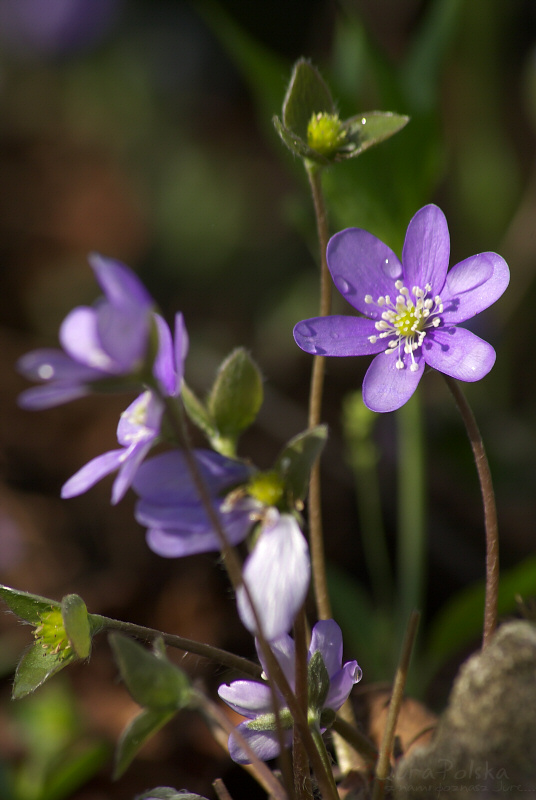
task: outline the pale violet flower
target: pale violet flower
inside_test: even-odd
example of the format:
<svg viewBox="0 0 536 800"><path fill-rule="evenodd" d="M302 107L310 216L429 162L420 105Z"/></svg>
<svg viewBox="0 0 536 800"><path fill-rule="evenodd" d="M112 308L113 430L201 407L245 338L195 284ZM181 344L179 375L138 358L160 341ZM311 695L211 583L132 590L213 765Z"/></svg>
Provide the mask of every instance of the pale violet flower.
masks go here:
<svg viewBox="0 0 536 800"><path fill-rule="evenodd" d="M133 375L143 367L147 355L154 302L137 276L121 262L94 254L88 260L105 295L91 307L81 306L71 311L61 325L59 336L63 350L48 348L29 352L18 361L17 368L29 380L41 381L42 385L28 389L19 396L19 404L26 409L37 410L62 404L91 393L92 384L107 379L115 379Z"/></svg>
<svg viewBox="0 0 536 800"><path fill-rule="evenodd" d="M253 549L244 564L243 576L261 623L263 635L271 640L288 631L307 594L310 578L310 561L307 543L294 517L289 514L280 514L275 508L267 507L247 493L247 483L252 473L251 468L244 463L207 450L194 450L193 454L215 513L229 544L236 545L244 540L257 523L261 527ZM151 458L139 467L133 482L134 491L140 496L135 509L136 520L148 528L146 538L149 548L163 557L181 557L197 553L221 550L221 540L201 499L183 452L175 450ZM238 612L245 626L255 634L257 626L245 589L241 586L237 593Z"/></svg>
<svg viewBox="0 0 536 800"><path fill-rule="evenodd" d="M61 494L62 498L70 498L82 494L106 476L117 470L118 474L112 487L112 504L120 501L130 486L138 469L151 449L159 440L164 409L164 404L160 396L153 390L146 390L122 413L117 430L117 439L121 447L98 456L90 461L66 482L62 488ZM185 359L188 347L188 339L182 315L177 313L175 321L175 343L174 345L168 325L160 316L155 314L154 319L158 333L159 343L158 353L153 366L153 372L161 393L166 396L179 396L181 389Z"/></svg>
<svg viewBox="0 0 536 800"><path fill-rule="evenodd" d="M368 408L377 412L393 411L406 403L415 390L427 365L459 380L472 382L481 379L491 370L495 360L494 348L470 331L458 326L493 304L504 293L509 281L508 266L502 257L492 252L481 253L466 259L448 270L450 247L448 227L443 213L436 205L428 205L418 211L409 223L400 260L390 248L369 232L356 228L349 228L334 235L328 243L327 261L335 285L342 295L362 316L335 315L304 320L295 326L294 336L299 347L311 354L329 356L375 355L363 380L363 399Z"/></svg>
<svg viewBox="0 0 536 800"><path fill-rule="evenodd" d="M316 623L313 628L308 654L308 704L307 717L309 725L323 732L333 723L335 713L347 699L353 687L362 677L361 670L356 661L342 663L343 651L342 632L334 620L325 620ZM248 680L237 680L228 685L220 685L218 695L236 712L248 719L238 725L237 730L262 761L266 761L276 757L280 751L271 691L269 684ZM295 647L293 639L286 634L271 643L272 650L292 690L295 686ZM280 722L284 733L285 744L289 747L292 742L293 719L282 695L276 688L279 705ZM242 764L250 763L250 758L232 733L228 743L230 755L235 762ZM269 671L257 642L257 651L265 675Z"/></svg>
<svg viewBox="0 0 536 800"><path fill-rule="evenodd" d="M252 552L245 561L243 572L244 583L247 587L260 621L264 637L270 641L289 631L298 612L304 603L310 580L310 562L308 545L294 517L289 514L281 514L271 507L265 515L261 533ZM244 626L253 633L257 633L257 624L246 592L243 586L237 590L237 605L239 614Z"/></svg>

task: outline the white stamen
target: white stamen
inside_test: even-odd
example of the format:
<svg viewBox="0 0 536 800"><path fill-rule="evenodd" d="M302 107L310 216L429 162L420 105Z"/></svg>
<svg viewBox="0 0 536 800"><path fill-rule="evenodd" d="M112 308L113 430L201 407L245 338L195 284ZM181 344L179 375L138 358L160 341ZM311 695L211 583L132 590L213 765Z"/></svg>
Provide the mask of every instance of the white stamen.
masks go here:
<svg viewBox="0 0 536 800"><path fill-rule="evenodd" d="M398 356L395 365L396 369L402 369L406 367L402 354L410 357L409 369L413 372L420 370L414 354L420 348L429 331L439 326L442 321L439 315L443 312L443 306L439 294L431 298L431 286L428 282L424 288L413 286L411 292L412 300L408 289L399 278L393 284L398 293L394 302L389 295L379 296L375 304L372 295L365 295L366 304L373 304L382 309L381 318L375 322L375 327L379 334L368 337L368 341L374 345L378 339L388 339L385 354L389 355L397 352Z"/></svg>

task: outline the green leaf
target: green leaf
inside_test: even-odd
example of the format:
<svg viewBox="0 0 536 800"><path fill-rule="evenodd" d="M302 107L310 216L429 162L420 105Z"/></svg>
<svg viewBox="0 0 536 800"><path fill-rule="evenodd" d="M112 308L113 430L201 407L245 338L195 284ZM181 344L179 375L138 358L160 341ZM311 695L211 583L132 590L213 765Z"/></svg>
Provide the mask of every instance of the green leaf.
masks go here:
<svg viewBox="0 0 536 800"><path fill-rule="evenodd" d="M118 743L115 760L114 779L119 778L125 771L143 745L168 722L172 719L176 712L175 710L145 709L136 716L127 726L122 733Z"/></svg>
<svg viewBox="0 0 536 800"><path fill-rule="evenodd" d="M12 693L12 699L19 699L29 694L62 669L76 659L76 655L73 651L65 657L61 652L56 654L43 648L40 642L35 642L22 657L18 665L15 675Z"/></svg>
<svg viewBox="0 0 536 800"><path fill-rule="evenodd" d="M197 397L191 389L183 382L181 393L182 398L186 412L191 421L210 439L216 436L217 432L213 419L204 405Z"/></svg>
<svg viewBox="0 0 536 800"><path fill-rule="evenodd" d="M317 69L308 60L300 59L295 63L283 105L283 112L282 119L284 127L289 131L299 136L303 141L307 143L307 130L310 119L315 114L325 112L331 114L335 114L335 108L330 90Z"/></svg>
<svg viewBox="0 0 536 800"><path fill-rule="evenodd" d="M191 690L189 678L184 672L174 665L160 652L152 652L131 638L118 633L111 633L109 639L122 678L134 700L141 705L156 710L176 710L188 705L191 698Z"/></svg>
<svg viewBox="0 0 536 800"><path fill-rule="evenodd" d="M339 150L336 157L339 160L355 157L367 149L389 138L402 129L410 121L408 116L388 112L372 111L357 115L345 121L343 125L347 132L346 142Z"/></svg>
<svg viewBox="0 0 536 800"><path fill-rule="evenodd" d="M290 495L292 504L302 500L307 492L311 468L325 445L327 438L327 426L320 425L312 429L299 434L288 442L276 461L275 468L283 478L286 488Z"/></svg>
<svg viewBox="0 0 536 800"><path fill-rule="evenodd" d="M12 611L19 617L24 620L36 625L40 624L40 615L54 607L59 608L60 604L44 597L13 589L6 586L0 585L0 596Z"/></svg>
<svg viewBox="0 0 536 800"><path fill-rule="evenodd" d="M79 658L88 658L91 650L91 635L89 618L86 606L82 598L75 594L71 594L64 597L61 604L61 609L64 626L71 645Z"/></svg>
<svg viewBox="0 0 536 800"><path fill-rule="evenodd" d="M324 156L311 149L297 134L286 128L278 117L274 114L273 123L279 135L284 143L294 155L320 163L325 165L329 164L330 160Z"/></svg>
<svg viewBox="0 0 536 800"><path fill-rule="evenodd" d="M179 791L170 787L157 787L153 789L136 796L135 800L205 800L207 799L197 794L190 793L185 791Z"/></svg>
<svg viewBox="0 0 536 800"><path fill-rule="evenodd" d="M217 440L212 440L213 447L223 454L230 456L234 455L238 437L255 419L263 401L262 376L256 364L243 348L238 348L229 355L220 366L215 381L208 397L207 406L218 432Z"/></svg>

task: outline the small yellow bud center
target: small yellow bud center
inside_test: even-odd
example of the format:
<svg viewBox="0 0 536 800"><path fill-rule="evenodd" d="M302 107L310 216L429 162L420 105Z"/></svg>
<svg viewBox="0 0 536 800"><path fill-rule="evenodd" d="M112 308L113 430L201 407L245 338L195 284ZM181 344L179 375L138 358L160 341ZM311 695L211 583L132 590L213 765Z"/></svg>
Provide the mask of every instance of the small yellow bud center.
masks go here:
<svg viewBox="0 0 536 800"><path fill-rule="evenodd" d="M322 113L313 114L308 124L307 133L307 142L309 147L322 155L327 156L333 155L340 147L344 143L346 136L346 131L343 127L338 115L321 112Z"/></svg>
<svg viewBox="0 0 536 800"><path fill-rule="evenodd" d="M34 629L33 634L36 640L41 643L44 650L53 655L58 655L64 659L68 657L74 652L67 636L64 626L60 607L54 607L49 610L40 614L40 624Z"/></svg>
<svg viewBox="0 0 536 800"><path fill-rule="evenodd" d="M283 497L284 489L284 485L280 476L274 471L260 472L251 478L247 488L248 494L266 506L277 506Z"/></svg>

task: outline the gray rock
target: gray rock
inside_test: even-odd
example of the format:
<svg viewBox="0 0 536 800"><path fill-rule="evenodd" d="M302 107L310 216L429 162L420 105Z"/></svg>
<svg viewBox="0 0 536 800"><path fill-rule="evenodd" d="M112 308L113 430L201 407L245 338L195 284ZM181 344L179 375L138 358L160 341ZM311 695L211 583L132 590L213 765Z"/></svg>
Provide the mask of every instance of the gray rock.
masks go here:
<svg viewBox="0 0 536 800"><path fill-rule="evenodd" d="M454 684L446 711L441 718L434 738L427 746L416 749L400 762L396 771L393 788L396 800L451 798L453 794L473 799L536 794L536 626L526 621L512 621L501 626L487 648L469 658L461 668Z"/></svg>

